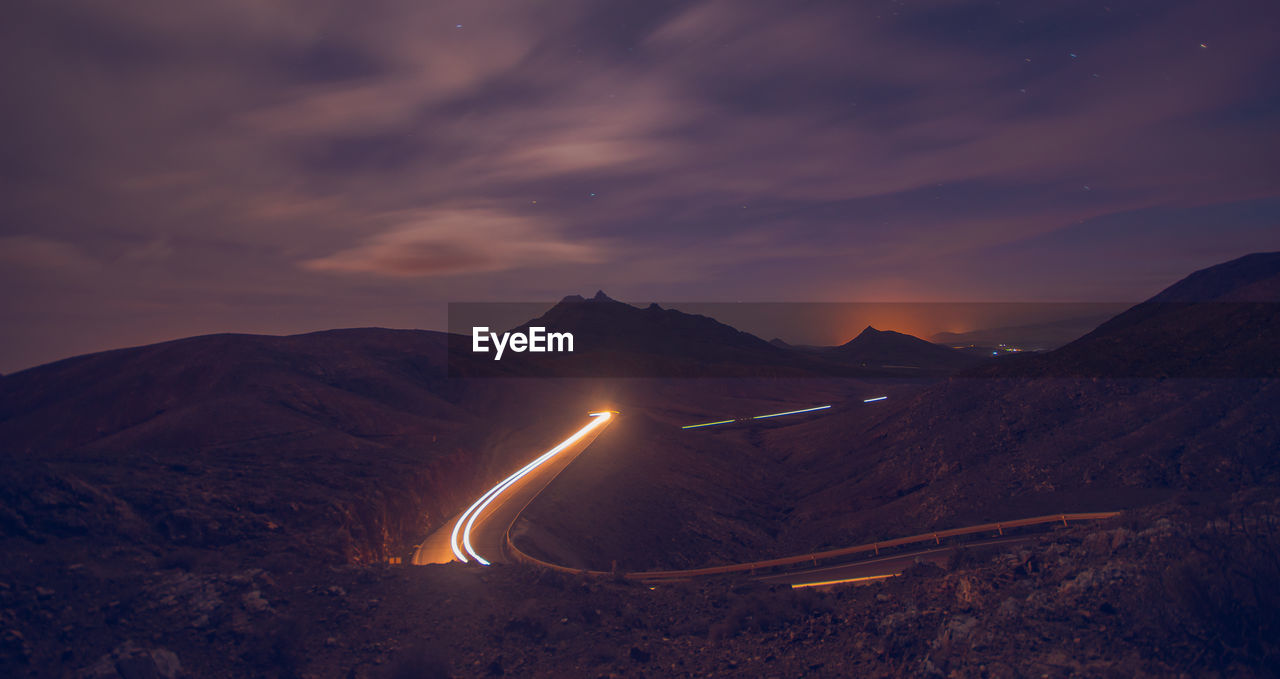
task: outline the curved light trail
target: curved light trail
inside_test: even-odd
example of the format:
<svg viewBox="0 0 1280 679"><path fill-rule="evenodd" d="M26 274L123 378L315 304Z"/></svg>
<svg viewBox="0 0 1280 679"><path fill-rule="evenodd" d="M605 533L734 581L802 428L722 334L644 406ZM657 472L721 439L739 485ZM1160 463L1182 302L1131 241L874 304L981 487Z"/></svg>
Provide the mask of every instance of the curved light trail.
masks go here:
<svg viewBox="0 0 1280 679"><path fill-rule="evenodd" d="M492 502L504 491L525 476L611 419L614 411L591 412L592 421L556 446L540 456L489 490L467 509L456 521L452 530L450 546L456 558L465 563L469 562L467 553L479 563L487 566L491 563L479 555L471 545L471 532L477 519Z"/></svg>

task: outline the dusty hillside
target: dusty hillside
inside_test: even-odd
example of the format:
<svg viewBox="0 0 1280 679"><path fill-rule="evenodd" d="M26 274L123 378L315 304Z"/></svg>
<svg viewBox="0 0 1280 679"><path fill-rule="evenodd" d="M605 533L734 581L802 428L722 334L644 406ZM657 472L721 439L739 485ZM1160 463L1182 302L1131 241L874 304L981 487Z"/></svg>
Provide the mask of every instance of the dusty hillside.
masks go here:
<svg viewBox="0 0 1280 679"><path fill-rule="evenodd" d="M227 335L203 337L75 358L11 375L0 380L0 453L8 470L0 487L0 527L7 538L56 545L63 539L98 545L126 544L260 552L284 550L335 562L379 560L402 552L510 464L525 432L537 442L557 432L560 422L527 405L542 402L553 415L564 416L554 405L583 390L530 381L450 381L444 373L444 336L438 333L365 329L286 337Z"/></svg>
<svg viewBox="0 0 1280 679"><path fill-rule="evenodd" d="M617 427L531 506L522 540L569 564L628 569L704 565L800 552L947 527L1063 511L1092 511L1139 507L1184 493L1217 498L1242 488L1280 485L1280 421L1280 382L1269 378L1280 360L1280 319L1273 298L1280 257L1260 254L1197 273L1055 352L999 360L932 386L846 381L829 390L781 381L773 396L792 403L833 403L835 407L819 415L683 432L651 414L664 405L698 403L700 389L672 386L661 400L634 400ZM768 395L767 381L737 381L744 393ZM862 398L889 389L892 399L865 405Z"/></svg>
<svg viewBox="0 0 1280 679"><path fill-rule="evenodd" d="M516 543L563 563L608 570L616 560L619 569L677 568L747 560L778 552L777 535L786 522L794 500L792 463L775 448L764 445L766 431L787 431L797 423L823 417L822 412L702 429L680 429L680 425L762 414L824 404L859 404L855 411L868 417L875 408L860 401L872 394L905 395L921 388L918 383L844 380L759 380L674 380L655 383L647 390L631 389L615 403L622 413L611 427L529 507L517 533Z"/></svg>
<svg viewBox="0 0 1280 679"><path fill-rule="evenodd" d="M821 592L771 588L746 582L712 581L656 588L503 566L484 569L456 565L403 568L372 565L314 569L281 558L250 568L218 569L205 562L172 560L157 567L120 568L98 562L47 561L35 587L0 586L0 669L6 676L165 677L314 677L318 679L402 679L410 677L581 677L614 676L676 677L1107 676L1274 677L1280 596L1274 499L1243 496L1225 506L1167 505L1099 524L1058 531L1014 551L971 551L876 584Z"/></svg>
<svg viewBox="0 0 1280 679"><path fill-rule="evenodd" d="M1280 423L1273 414L1280 411L1280 313L1280 254L1250 256L1197 273L1106 323L1079 340L1044 355L1015 357L957 376L883 410L884 417L872 423L837 413L789 431L771 433L770 445L793 453L808 472L786 538L794 544L832 543L1028 513L1136 506L1176 491L1223 493L1250 486L1280 484Z"/></svg>

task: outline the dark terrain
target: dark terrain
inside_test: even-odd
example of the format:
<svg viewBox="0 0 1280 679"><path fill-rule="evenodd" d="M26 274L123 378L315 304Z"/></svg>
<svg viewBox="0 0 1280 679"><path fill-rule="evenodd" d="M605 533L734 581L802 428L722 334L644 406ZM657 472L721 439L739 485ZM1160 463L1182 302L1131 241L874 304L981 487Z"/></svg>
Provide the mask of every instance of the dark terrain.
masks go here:
<svg viewBox="0 0 1280 679"><path fill-rule="evenodd" d="M1280 474L1280 313L1280 254L1253 255L1198 273L1054 352L982 362L908 336L871 330L849 344L874 360L937 358L930 376L830 371L835 362L760 340L703 317L600 300L569 300L549 312L608 349L591 359L691 371L691 379L529 379L517 367L476 367L476 379L451 378L446 334L364 328L291 337L209 336L74 358L0 378L0 451L7 469L0 486L0 672L7 676L725 676L1070 676L1261 675L1276 667L1278 548L1275 497ZM495 481L578 425L587 409L614 406L624 415L530 507L516 539L531 551L568 565L627 570L735 562L973 523L1061 511L1131 509L1110 522L1058 531L1012 553L975 551L879 584L824 593L772 589L740 581L713 581L657 588L500 566L485 570L456 565L414 568L387 565ZM830 403L830 412L701 430L680 430L684 424ZM718 375L747 375L760 362L769 377L711 379L696 369L720 343ZM664 353L613 343L641 327Z"/></svg>
<svg viewBox="0 0 1280 679"><path fill-rule="evenodd" d="M570 295L541 315L512 329L519 332L535 326L573 333L577 346L573 353L521 354L507 352L501 361L476 360L469 339L460 335L451 336L450 371L451 376L511 376L669 379L674 378L772 378L827 377L866 378L885 377L936 378L986 361L982 358L900 333L869 328L842 346L830 347L794 347L777 340L768 342L706 316L662 308L656 304L640 307L615 300L599 290L592 298Z"/></svg>

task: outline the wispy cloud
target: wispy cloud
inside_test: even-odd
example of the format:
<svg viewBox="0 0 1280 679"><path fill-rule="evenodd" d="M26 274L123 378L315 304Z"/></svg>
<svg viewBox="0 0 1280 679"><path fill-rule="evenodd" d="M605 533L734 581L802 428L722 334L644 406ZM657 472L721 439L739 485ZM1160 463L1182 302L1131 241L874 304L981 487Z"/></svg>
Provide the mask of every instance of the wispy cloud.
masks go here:
<svg viewBox="0 0 1280 679"><path fill-rule="evenodd" d="M538 268L599 261L604 258L604 249L596 245L573 241L560 237L537 220L488 209L443 209L400 216L404 221L389 230L373 236L355 247L304 262L303 267L315 271L376 274L399 277L440 276L493 272L524 268Z"/></svg>
<svg viewBox="0 0 1280 679"><path fill-rule="evenodd" d="M171 313L199 315L218 300L233 311L248 294L343 301L355 310L386 303L524 297L532 280L543 291L603 287L635 299L853 296L876 293L977 298L991 294L991 279L1028 297L1082 295L1110 285L1119 299L1143 295L1119 268L1074 279L1062 253L1098 248L1113 257L1175 262L1143 279L1185 273L1187 252L1222 254L1215 241L1258 250L1280 247L1274 236L1228 223L1166 237L1123 238L1130 214L1255 201L1277 194L1280 129L1272 84L1280 77L1280 57L1266 0L1218 4L1180 0L1140 0L1106 9L1067 0L997 5L930 0L901 4L705 0L689 3L381 0L187 3L157 11L148 1L20 3L0 27L5 103L0 112L0 238L6 238L1 282L24 289L29 304L84 313L162 287L210 302L171 304ZM1011 263L1011 244L1056 242L1053 233L1082 240L1075 248L1022 246ZM74 271L53 284L35 271ZM1076 228L1112 216L1107 230ZM73 299L69 287L96 293Z"/></svg>

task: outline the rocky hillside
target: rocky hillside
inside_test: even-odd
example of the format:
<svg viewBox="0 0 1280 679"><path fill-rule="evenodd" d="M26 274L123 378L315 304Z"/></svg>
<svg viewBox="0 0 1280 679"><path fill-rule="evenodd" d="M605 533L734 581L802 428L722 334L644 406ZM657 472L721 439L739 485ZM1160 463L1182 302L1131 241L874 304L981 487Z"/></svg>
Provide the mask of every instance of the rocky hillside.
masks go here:
<svg viewBox="0 0 1280 679"><path fill-rule="evenodd" d="M1280 423L1273 414L1280 411L1280 312L1280 254L1253 255L1197 273L1058 350L1041 355L1010 357L953 378L884 409L882 418L872 423L839 413L773 436L769 444L792 453L805 474L795 485L801 496L786 536L796 544L839 543L875 534L896 534L936 526L1029 513L1136 506L1172 492L1224 493L1247 487L1280 484Z"/></svg>
<svg viewBox="0 0 1280 679"><path fill-rule="evenodd" d="M1170 504L1054 533L1012 550L968 550L910 568L903 576L860 587L796 591L741 581L706 581L656 587L583 578L508 566L480 569L455 565L403 568L379 565L305 570L280 559L242 570L218 571L201 562L173 560L154 570L123 572L93 562L49 563L37 587L0 586L0 670L7 676L76 676L96 679L259 676L371 679L508 676L533 677L659 676L663 677L1130 676L1274 677L1280 596L1275 498L1241 497L1225 506ZM42 634L35 630L52 618L61 630Z"/></svg>
<svg viewBox="0 0 1280 679"><path fill-rule="evenodd" d="M7 471L0 483L0 530L7 539L58 545L63 540L106 547L122 544L202 549L285 550L331 562L382 560L401 551L451 512L496 471L508 467L512 445L500 445L537 419L526 407L514 407L501 428L482 426L486 411L529 402L531 389L553 404L552 389L528 382L513 390L495 381L467 385L444 377L445 335L430 332L359 329L286 337L216 335L73 358L0 378L0 454ZM541 425L555 431L555 420Z"/></svg>

